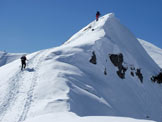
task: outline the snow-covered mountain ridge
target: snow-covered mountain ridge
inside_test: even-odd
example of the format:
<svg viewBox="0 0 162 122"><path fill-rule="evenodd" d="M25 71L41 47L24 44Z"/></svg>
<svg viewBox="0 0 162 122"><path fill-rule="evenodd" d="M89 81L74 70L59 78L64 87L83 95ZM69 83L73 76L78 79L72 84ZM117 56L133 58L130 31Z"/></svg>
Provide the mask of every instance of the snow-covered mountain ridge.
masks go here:
<svg viewBox="0 0 162 122"><path fill-rule="evenodd" d="M162 56L162 49L161 49L154 45L148 42L141 39L138 39L141 44L147 52L159 66L162 68L162 60L161 62Z"/></svg>
<svg viewBox="0 0 162 122"><path fill-rule="evenodd" d="M0 51L0 66L2 66L11 62L19 58L20 58L21 55L22 57L23 53L9 53Z"/></svg>
<svg viewBox="0 0 162 122"><path fill-rule="evenodd" d="M146 119L158 121L162 121L161 115L162 111L162 88L161 84L153 83L150 79L152 75L156 75L160 71L159 67L146 52L136 38L127 28L120 24L119 20L111 13L100 18L98 22L94 21L70 38L66 43L59 47L43 50L27 55L29 60L26 71L20 71L20 60L16 60L4 66L0 67L0 84L2 84L0 88L1 93L0 96L0 122L21 122L28 118L46 115L51 113L55 114L67 112L71 112L79 116L107 116L130 117L138 119Z"/></svg>

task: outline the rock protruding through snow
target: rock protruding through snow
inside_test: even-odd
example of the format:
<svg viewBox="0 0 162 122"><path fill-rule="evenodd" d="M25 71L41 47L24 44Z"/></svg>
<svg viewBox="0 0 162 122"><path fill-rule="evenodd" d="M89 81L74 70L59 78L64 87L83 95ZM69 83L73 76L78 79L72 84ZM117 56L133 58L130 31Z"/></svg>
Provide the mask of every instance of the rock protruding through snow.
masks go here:
<svg viewBox="0 0 162 122"><path fill-rule="evenodd" d="M114 65L114 67L115 65L118 69L117 73L120 78L124 79L125 77L125 73L127 69L127 68L123 66L123 61L124 61L122 53L118 54L110 54L109 56L111 61Z"/></svg>
<svg viewBox="0 0 162 122"><path fill-rule="evenodd" d="M90 62L93 64L97 64L97 61L95 52L93 50L92 54L92 58L91 56Z"/></svg>
<svg viewBox="0 0 162 122"><path fill-rule="evenodd" d="M156 82L160 84L162 83L162 70L160 73L156 75L151 77L151 80L154 82Z"/></svg>

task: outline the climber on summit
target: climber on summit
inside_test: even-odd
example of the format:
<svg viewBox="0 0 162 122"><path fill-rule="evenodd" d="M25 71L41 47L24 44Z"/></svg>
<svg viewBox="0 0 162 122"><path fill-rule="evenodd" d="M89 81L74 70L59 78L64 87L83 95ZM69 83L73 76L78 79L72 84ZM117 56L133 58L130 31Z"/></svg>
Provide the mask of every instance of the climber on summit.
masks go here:
<svg viewBox="0 0 162 122"><path fill-rule="evenodd" d="M100 15L101 15L99 11L97 11L96 16L96 20L97 22Z"/></svg>
<svg viewBox="0 0 162 122"><path fill-rule="evenodd" d="M27 61L26 55L24 55L19 59L21 59L21 63L22 65L21 70L25 69L26 67L26 59Z"/></svg>

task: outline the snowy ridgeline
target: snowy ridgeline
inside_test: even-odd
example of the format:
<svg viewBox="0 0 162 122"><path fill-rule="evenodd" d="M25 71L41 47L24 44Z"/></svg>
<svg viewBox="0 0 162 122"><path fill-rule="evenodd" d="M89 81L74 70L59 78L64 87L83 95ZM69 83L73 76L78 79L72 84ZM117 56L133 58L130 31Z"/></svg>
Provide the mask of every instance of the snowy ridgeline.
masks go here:
<svg viewBox="0 0 162 122"><path fill-rule="evenodd" d="M141 39L138 39L141 44L147 52L159 66L162 68L162 60L161 62L162 58L162 49L161 49L150 43Z"/></svg>
<svg viewBox="0 0 162 122"><path fill-rule="evenodd" d="M161 112L162 114L162 87L160 83L152 82L151 78L160 72L160 68L146 52L136 38L127 28L120 24L119 20L111 13L100 18L98 22L94 21L81 30L69 39L66 43L59 47L43 50L27 55L29 61L27 64L27 68L24 72L20 71L20 60L16 60L4 66L0 67L0 84L2 84L0 87L0 112L0 122L21 122L25 120L25 122L51 122L55 121L60 122L71 122L75 121L80 122L87 122L91 121L96 122L105 122L109 121L114 122L151 122L150 120L162 122Z"/></svg>
<svg viewBox="0 0 162 122"><path fill-rule="evenodd" d="M13 61L20 58L23 54L21 53L16 53L18 54L14 53L9 53L0 51L0 67Z"/></svg>

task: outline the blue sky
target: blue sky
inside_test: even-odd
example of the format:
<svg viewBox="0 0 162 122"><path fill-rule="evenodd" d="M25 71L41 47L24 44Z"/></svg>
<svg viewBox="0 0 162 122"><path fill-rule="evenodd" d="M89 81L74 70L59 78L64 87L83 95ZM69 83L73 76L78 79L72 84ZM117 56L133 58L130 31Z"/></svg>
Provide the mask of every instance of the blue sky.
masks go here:
<svg viewBox="0 0 162 122"><path fill-rule="evenodd" d="M162 0L0 0L0 50L10 52L25 52L29 53L43 49L54 47L62 44L75 33L95 19L95 14L98 9L102 15L104 15L111 12L115 13L116 16L121 22L123 24L133 32L135 36L148 41L162 48L162 13Z"/></svg>

